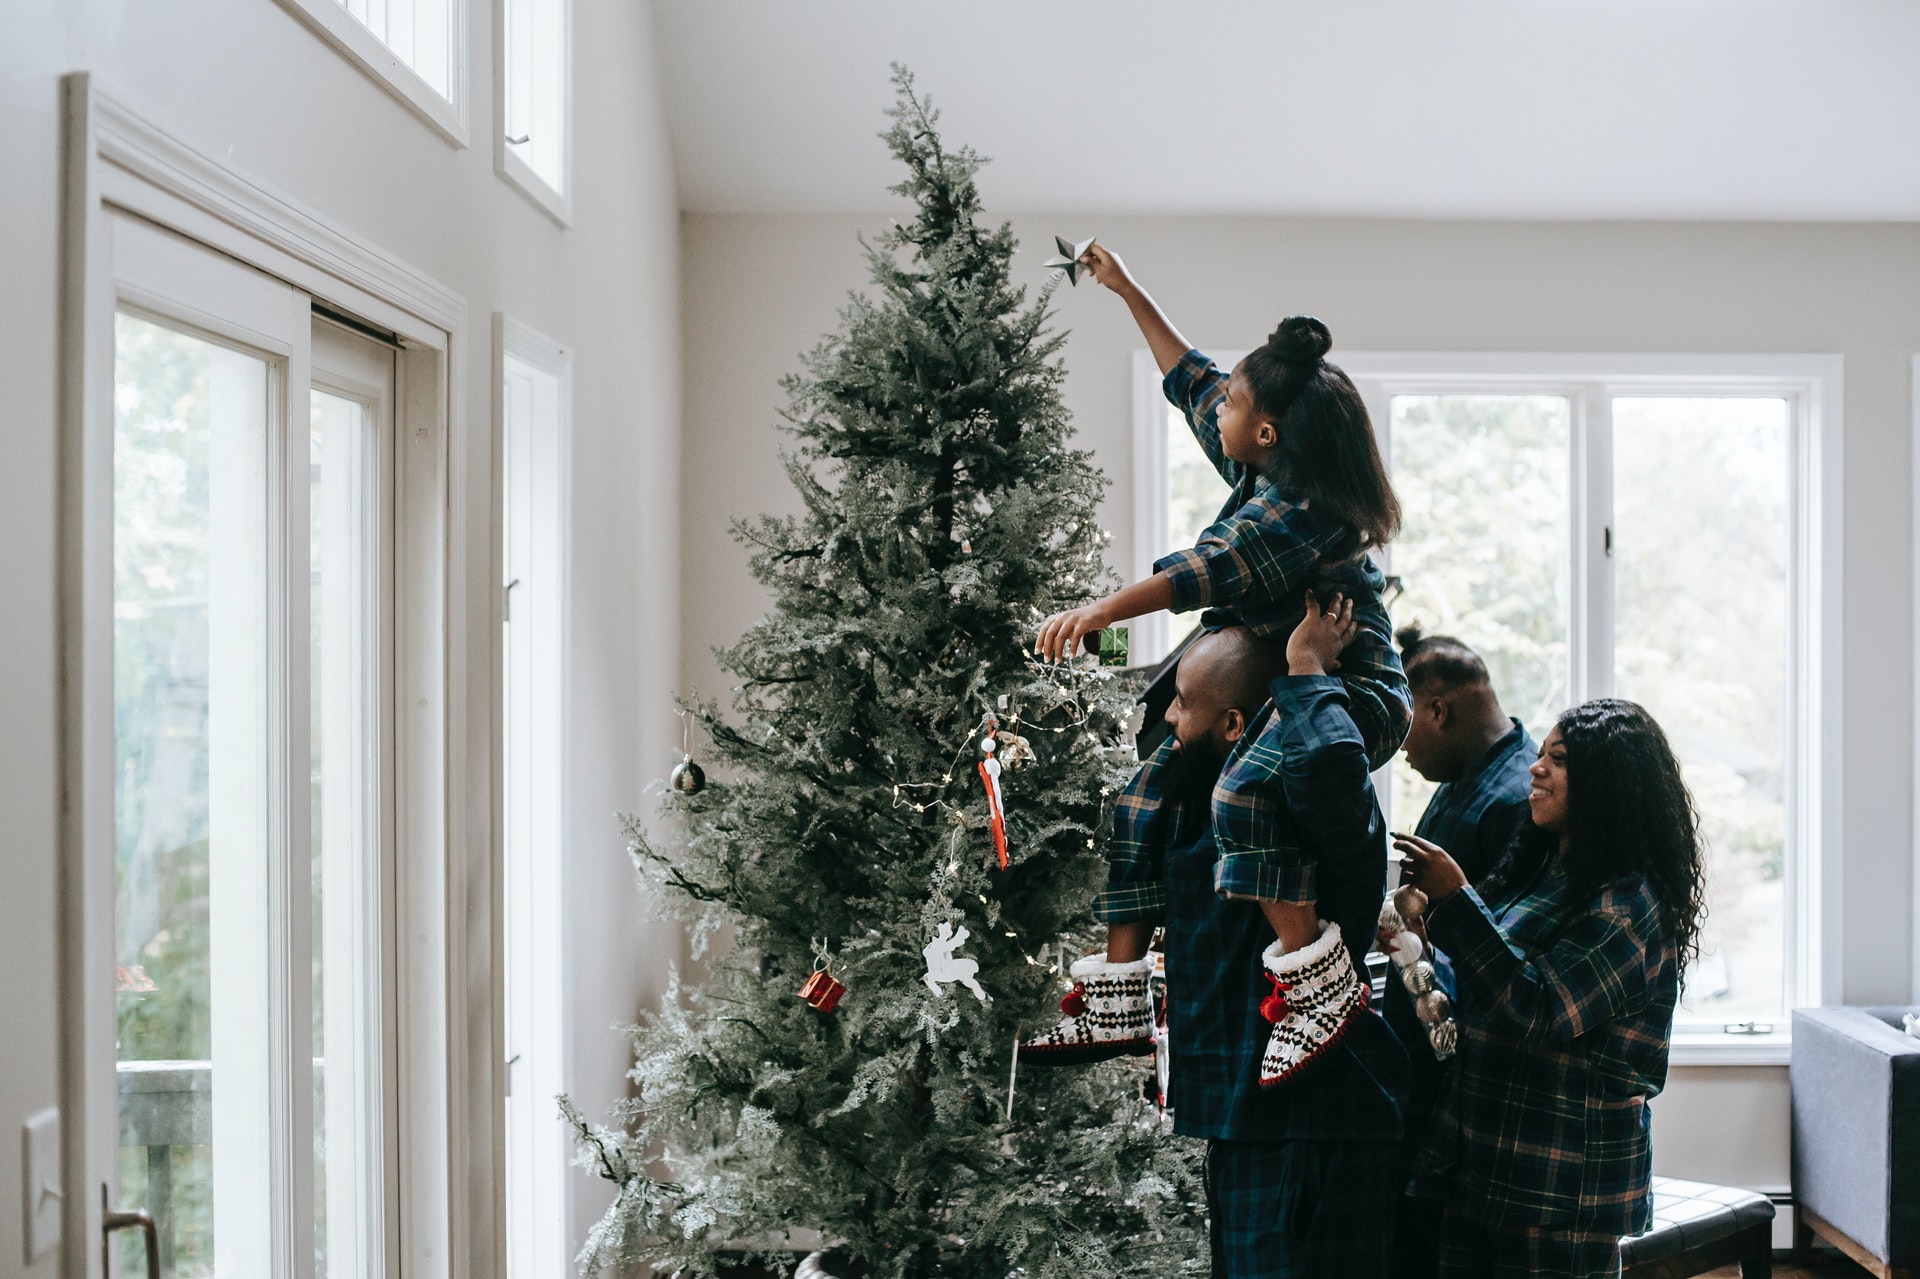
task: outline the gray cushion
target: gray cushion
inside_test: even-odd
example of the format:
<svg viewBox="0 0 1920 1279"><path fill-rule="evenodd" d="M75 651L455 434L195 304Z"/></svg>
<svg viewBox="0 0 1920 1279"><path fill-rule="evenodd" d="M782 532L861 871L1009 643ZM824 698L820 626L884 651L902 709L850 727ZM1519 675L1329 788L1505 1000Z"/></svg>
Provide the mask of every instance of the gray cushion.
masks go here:
<svg viewBox="0 0 1920 1279"><path fill-rule="evenodd" d="M1892 1267L1920 1265L1920 1041L1900 1029L1901 1015L1913 1008L1831 1008L1795 1010L1791 1069L1794 1192L1796 1200Z"/></svg>
<svg viewBox="0 0 1920 1279"><path fill-rule="evenodd" d="M1743 1189L1655 1176L1651 1183L1654 1222L1647 1232L1621 1240L1622 1265L1641 1264L1692 1250L1773 1220L1776 1208L1766 1196Z"/></svg>

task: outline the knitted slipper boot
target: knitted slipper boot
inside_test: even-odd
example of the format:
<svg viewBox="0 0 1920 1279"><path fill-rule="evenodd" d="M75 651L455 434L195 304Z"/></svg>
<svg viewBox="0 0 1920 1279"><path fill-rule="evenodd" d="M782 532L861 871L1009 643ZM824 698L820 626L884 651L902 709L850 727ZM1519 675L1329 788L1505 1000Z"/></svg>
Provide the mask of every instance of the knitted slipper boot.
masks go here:
<svg viewBox="0 0 1920 1279"><path fill-rule="evenodd" d="M1154 958L1151 954L1132 963L1111 963L1099 955L1085 956L1070 967L1075 986L1059 1004L1064 1015L1053 1029L1021 1044L1019 1054L1022 1063L1038 1066L1069 1065L1096 1062L1126 1055L1150 1055L1154 1052L1149 987Z"/></svg>
<svg viewBox="0 0 1920 1279"><path fill-rule="evenodd" d="M1261 1011L1274 1025L1261 1063L1260 1086L1277 1087L1297 1077L1332 1048L1367 1004L1368 987L1359 980L1337 924L1322 921L1319 939L1298 951L1284 952L1277 939L1261 956L1275 990L1262 1001Z"/></svg>

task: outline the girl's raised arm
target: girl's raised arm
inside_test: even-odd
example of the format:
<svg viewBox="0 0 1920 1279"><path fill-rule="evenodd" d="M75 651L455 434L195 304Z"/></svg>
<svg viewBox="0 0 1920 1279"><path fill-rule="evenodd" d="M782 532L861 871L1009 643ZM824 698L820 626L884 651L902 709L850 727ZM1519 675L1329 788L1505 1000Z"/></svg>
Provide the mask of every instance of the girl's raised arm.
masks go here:
<svg viewBox="0 0 1920 1279"><path fill-rule="evenodd" d="M1141 289L1118 256L1096 243L1079 259L1087 264L1094 279L1120 295L1125 300L1149 347L1164 377L1191 347L1150 296Z"/></svg>

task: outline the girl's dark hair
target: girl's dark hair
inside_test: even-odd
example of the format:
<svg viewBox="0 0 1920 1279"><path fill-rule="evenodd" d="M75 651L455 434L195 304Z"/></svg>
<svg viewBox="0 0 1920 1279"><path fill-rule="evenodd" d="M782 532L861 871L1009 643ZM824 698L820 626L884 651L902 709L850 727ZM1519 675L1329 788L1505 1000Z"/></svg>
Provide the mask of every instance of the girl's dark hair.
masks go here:
<svg viewBox="0 0 1920 1279"><path fill-rule="evenodd" d="M1606 884L1630 875L1644 877L1660 904L1663 926L1683 965L1698 955L1699 932L1706 911L1704 870L1696 811L1667 738L1655 720L1639 704L1619 699L1597 699L1563 712L1557 724L1566 748L1568 847L1563 859L1570 901L1588 901ZM1527 879L1558 848L1559 836L1527 821L1521 824L1504 859L1485 888L1490 901Z"/></svg>
<svg viewBox="0 0 1920 1279"><path fill-rule="evenodd" d="M1318 318L1295 315L1282 321L1263 346L1248 355L1237 370L1247 384L1255 411L1275 425L1278 441L1266 468L1273 478L1297 490L1330 518L1357 531L1362 547L1385 545L1400 531L1401 510L1382 461L1364 402L1346 373L1323 358L1331 347L1330 331Z"/></svg>

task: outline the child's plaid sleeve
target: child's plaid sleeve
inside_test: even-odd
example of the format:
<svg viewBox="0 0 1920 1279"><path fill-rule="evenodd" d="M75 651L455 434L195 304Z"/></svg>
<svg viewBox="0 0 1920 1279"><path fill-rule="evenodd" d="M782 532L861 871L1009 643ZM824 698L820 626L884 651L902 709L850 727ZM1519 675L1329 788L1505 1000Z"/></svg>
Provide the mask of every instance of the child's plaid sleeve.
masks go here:
<svg viewBox="0 0 1920 1279"><path fill-rule="evenodd" d="M1208 357L1196 350L1188 350L1163 378L1163 392L1169 402L1184 415L1196 440L1216 470L1228 484L1238 487L1246 475L1246 468L1225 455L1217 420L1217 409L1225 398L1229 376Z"/></svg>
<svg viewBox="0 0 1920 1279"><path fill-rule="evenodd" d="M1232 609L1243 603L1263 605L1306 589L1323 560L1349 548L1351 535L1281 496L1278 491L1263 485L1258 493L1238 509L1207 529L1193 548L1173 552L1154 562L1155 570L1168 576L1173 588L1175 614L1206 608Z"/></svg>

